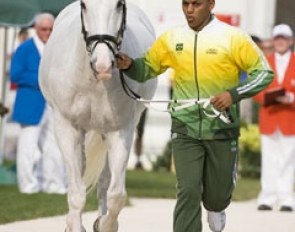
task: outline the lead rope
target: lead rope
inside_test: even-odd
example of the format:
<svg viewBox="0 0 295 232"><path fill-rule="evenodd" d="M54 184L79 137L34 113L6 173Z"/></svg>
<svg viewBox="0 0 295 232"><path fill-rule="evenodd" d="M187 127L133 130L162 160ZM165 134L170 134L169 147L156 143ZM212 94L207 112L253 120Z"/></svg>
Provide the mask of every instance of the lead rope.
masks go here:
<svg viewBox="0 0 295 232"><path fill-rule="evenodd" d="M230 110L227 110L223 112L221 112L214 108L212 104L210 102L211 98L197 99L184 99L162 100L148 100L143 98L138 94L132 90L129 86L126 81L122 70L119 70L119 73L121 82L123 89L128 96L134 100L140 102L146 106L146 107L155 111L162 112L166 112L170 113L174 112L191 107L198 104L203 106L202 107L203 112L207 117L214 118L218 118L224 122L224 123L229 124L233 122L234 121L229 111ZM160 104L167 103L169 104L171 103L182 104L180 105L173 107L168 108L170 109L165 110L161 110L152 106L151 103L156 103ZM210 106L210 110L214 113L208 113L209 108Z"/></svg>

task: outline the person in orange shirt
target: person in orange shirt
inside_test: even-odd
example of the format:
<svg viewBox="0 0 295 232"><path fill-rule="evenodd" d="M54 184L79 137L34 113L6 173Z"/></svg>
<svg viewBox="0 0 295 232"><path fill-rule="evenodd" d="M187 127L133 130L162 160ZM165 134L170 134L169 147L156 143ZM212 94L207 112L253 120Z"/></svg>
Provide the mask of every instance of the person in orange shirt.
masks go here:
<svg viewBox="0 0 295 232"><path fill-rule="evenodd" d="M273 27L273 38L274 52L267 58L274 71L275 75L273 82L264 90L253 98L261 104L259 115L259 124L261 135L262 167L261 181L262 189L258 199L258 210L271 210L277 202L280 207L280 211L293 211L295 204L293 193L294 175L295 143L295 103L294 99L295 93L295 56L291 48L293 44L293 33L289 25L283 24ZM285 91L285 95L276 98L275 103L269 106L265 106L265 93L277 88L283 88Z"/></svg>

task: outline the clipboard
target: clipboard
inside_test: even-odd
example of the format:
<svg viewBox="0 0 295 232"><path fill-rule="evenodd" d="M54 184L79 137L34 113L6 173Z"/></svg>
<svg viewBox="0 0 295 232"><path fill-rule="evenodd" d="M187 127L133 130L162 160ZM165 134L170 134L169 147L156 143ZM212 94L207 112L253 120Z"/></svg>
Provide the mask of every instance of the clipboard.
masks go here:
<svg viewBox="0 0 295 232"><path fill-rule="evenodd" d="M276 99L278 98L276 97L284 96L286 93L285 89L281 87L276 87L278 88L274 88L269 90L265 92L264 97L264 101L263 106L267 107L268 106L274 105L275 104L279 104L279 103Z"/></svg>

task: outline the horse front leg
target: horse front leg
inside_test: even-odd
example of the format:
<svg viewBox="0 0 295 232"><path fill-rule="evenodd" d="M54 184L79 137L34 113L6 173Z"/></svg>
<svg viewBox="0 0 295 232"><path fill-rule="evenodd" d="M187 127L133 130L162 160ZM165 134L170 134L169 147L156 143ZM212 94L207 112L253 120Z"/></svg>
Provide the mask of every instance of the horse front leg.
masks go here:
<svg viewBox="0 0 295 232"><path fill-rule="evenodd" d="M68 180L68 193L67 195L69 211L67 216L66 225L66 232L81 232L86 231L82 225L81 215L85 204L86 198L86 190L82 178L84 167L85 160L84 149L84 133L74 128L69 121L64 118L60 115L57 115L55 122L55 130L58 143L65 160Z"/></svg>
<svg viewBox="0 0 295 232"><path fill-rule="evenodd" d="M132 133L128 134L131 136L126 135L124 136L118 132L113 132L106 135L106 140L108 148L108 161L110 176L110 180L109 187L107 193L107 213L102 216L95 226L94 231L103 232L118 232L118 216L121 210L125 205L126 197L127 195L125 187L125 176L126 168L128 160L129 153L132 141Z"/></svg>
<svg viewBox="0 0 295 232"><path fill-rule="evenodd" d="M97 192L97 197L99 204L98 213L98 217L94 223L93 226L93 230L94 232L98 232L102 230L98 230L99 228L99 223L102 216L107 214L107 192L110 182L110 173L109 168L108 161L107 159L103 170L99 178Z"/></svg>
<svg viewBox="0 0 295 232"><path fill-rule="evenodd" d="M105 166L99 178L98 187L98 193L97 195L99 203L99 207L98 211L99 213L99 217L106 214L107 212L107 191L109 187L110 181L110 172L109 167L108 160L107 158L105 165Z"/></svg>

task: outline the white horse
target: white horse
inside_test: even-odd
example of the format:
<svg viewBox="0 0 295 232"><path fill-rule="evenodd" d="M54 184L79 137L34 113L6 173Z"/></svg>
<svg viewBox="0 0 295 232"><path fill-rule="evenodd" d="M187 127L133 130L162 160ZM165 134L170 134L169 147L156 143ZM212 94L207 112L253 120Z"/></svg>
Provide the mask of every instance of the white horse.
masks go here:
<svg viewBox="0 0 295 232"><path fill-rule="evenodd" d="M82 210L85 204L87 187L95 185L98 181L99 212L98 218L94 224L94 231L105 232L118 232L118 224L117 220L120 210L124 207L126 195L125 182L125 173L129 154L133 139L134 128L144 107L126 95L120 83L119 71L114 67L115 57L120 46L122 51L127 53L134 57L142 56L152 43L155 37L153 28L144 13L132 4L127 6L128 11L126 15L126 5L125 0L81 0L70 5L62 11L56 20L53 32L48 42L42 58L40 69L40 84L43 94L54 110L55 133L66 163L68 178L68 202L69 210L66 222L66 232L78 232L85 231L81 219ZM150 81L145 84L139 84L131 80L126 80L131 88L145 98L152 98L156 87L156 81ZM127 26L124 22L127 14Z"/></svg>

